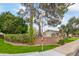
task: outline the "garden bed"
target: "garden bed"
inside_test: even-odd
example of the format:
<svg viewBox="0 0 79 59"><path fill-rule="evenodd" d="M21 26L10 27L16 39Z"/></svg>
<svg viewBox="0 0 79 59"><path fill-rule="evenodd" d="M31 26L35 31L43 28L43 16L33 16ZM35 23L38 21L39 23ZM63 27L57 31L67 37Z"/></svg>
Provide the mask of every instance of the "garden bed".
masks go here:
<svg viewBox="0 0 79 59"><path fill-rule="evenodd" d="M25 44L25 43L29 44L33 44L34 39L35 41L35 37L32 39L30 39L30 36L26 34L6 34L5 36L5 40L9 42L20 43Z"/></svg>
<svg viewBox="0 0 79 59"><path fill-rule="evenodd" d="M39 38L34 36L34 39L32 40L30 40L30 37L26 34L5 34L5 39L7 42L18 43L16 44L21 44L34 45L41 45L43 43L45 45L49 45L56 44L57 43L57 39L52 37L51 38L49 37L45 37L44 36L43 41L42 43L42 38Z"/></svg>

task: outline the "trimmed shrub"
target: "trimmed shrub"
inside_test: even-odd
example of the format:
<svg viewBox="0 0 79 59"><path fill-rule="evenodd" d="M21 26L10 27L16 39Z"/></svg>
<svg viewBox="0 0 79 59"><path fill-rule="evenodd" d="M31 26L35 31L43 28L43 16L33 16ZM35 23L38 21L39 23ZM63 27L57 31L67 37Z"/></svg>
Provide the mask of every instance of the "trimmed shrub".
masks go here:
<svg viewBox="0 0 79 59"><path fill-rule="evenodd" d="M13 42L22 43L26 43L33 44L33 43L35 39L35 35L32 40L31 38L30 40L30 36L25 34L6 34L5 36L5 40Z"/></svg>
<svg viewBox="0 0 79 59"><path fill-rule="evenodd" d="M65 44L64 40L59 40L58 44L63 45Z"/></svg>
<svg viewBox="0 0 79 59"><path fill-rule="evenodd" d="M4 35L6 34L0 32L0 38L3 39L4 39Z"/></svg>

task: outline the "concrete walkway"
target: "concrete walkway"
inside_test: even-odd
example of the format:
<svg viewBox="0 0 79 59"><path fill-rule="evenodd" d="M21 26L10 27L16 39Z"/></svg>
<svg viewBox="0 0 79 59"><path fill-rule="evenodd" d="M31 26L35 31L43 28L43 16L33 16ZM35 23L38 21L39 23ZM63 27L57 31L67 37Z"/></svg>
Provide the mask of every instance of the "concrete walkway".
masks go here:
<svg viewBox="0 0 79 59"><path fill-rule="evenodd" d="M78 52L79 48L79 40L75 40L77 41L74 41L70 43L68 43L62 46L55 48L54 51L58 52L67 56L72 56L76 55L77 52L79 54Z"/></svg>
<svg viewBox="0 0 79 59"><path fill-rule="evenodd" d="M0 54L0 56L73 56L77 55L75 56L79 55L79 51L78 53L79 49L79 40L77 40L70 43L68 43L66 44L61 46L54 49L42 52L33 52L29 53L17 54Z"/></svg>
<svg viewBox="0 0 79 59"><path fill-rule="evenodd" d="M0 56L63 56L65 55L52 50L48 50L50 51L40 52L33 52L29 53L17 54L0 54Z"/></svg>

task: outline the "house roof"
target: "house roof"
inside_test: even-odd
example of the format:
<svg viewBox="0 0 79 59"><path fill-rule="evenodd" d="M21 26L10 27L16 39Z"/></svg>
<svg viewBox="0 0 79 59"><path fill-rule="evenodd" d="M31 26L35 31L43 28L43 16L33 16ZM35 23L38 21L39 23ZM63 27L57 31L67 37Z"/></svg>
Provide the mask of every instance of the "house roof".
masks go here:
<svg viewBox="0 0 79 59"><path fill-rule="evenodd" d="M45 26L47 27L43 27L42 31L43 29L43 32L50 31L58 31L60 30L56 27L55 27ZM36 32L38 32L39 29L37 25L35 23L34 25L35 30L36 28Z"/></svg>
<svg viewBox="0 0 79 59"><path fill-rule="evenodd" d="M56 32L60 30L57 28L49 28L51 27L47 28L42 32L52 31L56 31Z"/></svg>
<svg viewBox="0 0 79 59"><path fill-rule="evenodd" d="M59 31L50 30L48 30L42 33L50 32L53 33L57 33Z"/></svg>

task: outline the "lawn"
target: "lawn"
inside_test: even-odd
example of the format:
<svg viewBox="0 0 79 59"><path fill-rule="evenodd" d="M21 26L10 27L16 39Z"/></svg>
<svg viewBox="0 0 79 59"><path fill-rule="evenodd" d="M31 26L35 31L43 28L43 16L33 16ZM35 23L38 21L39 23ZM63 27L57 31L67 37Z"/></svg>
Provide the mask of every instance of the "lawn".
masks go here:
<svg viewBox="0 0 79 59"><path fill-rule="evenodd" d="M58 44L63 45L67 43L69 43L73 41L78 40L79 38L66 38L62 40L59 40Z"/></svg>
<svg viewBox="0 0 79 59"><path fill-rule="evenodd" d="M4 42L4 39L0 39L0 53L3 54L15 54L22 53L35 52L41 52L42 50L42 47L40 46L15 46ZM44 51L56 48L57 47L59 46L57 45L44 45L44 49L43 52ZM79 38L69 38L62 40L66 43L68 43L79 39Z"/></svg>
<svg viewBox="0 0 79 59"><path fill-rule="evenodd" d="M68 43L74 41L79 39L79 38L68 38L63 40L65 41L63 42Z"/></svg>
<svg viewBox="0 0 79 59"><path fill-rule="evenodd" d="M41 46L16 46L6 43L5 43L3 39L0 39L0 53L5 54L16 54L21 53L34 52L38 52L42 51ZM52 49L57 47L57 45L44 45L44 51L47 50Z"/></svg>

